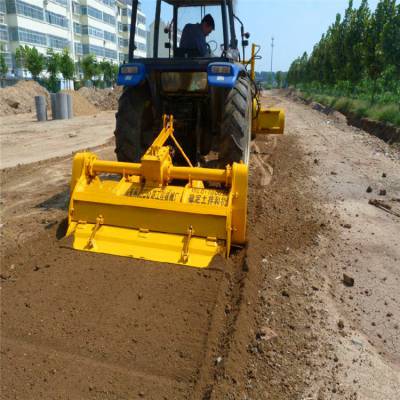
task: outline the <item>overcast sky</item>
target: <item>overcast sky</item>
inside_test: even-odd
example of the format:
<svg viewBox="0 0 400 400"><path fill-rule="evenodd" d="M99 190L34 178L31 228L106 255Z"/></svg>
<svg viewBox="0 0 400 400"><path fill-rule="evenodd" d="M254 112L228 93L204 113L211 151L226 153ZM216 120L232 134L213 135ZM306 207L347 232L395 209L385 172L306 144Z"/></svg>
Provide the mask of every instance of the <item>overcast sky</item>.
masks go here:
<svg viewBox="0 0 400 400"><path fill-rule="evenodd" d="M274 36L275 40L273 71L279 70L286 71L294 59L305 51L310 52L316 42L318 42L321 36L334 21L337 13L343 14L348 4L348 0L238 0L238 14L244 23L246 30L251 33L250 41L262 45L262 60L258 61L257 70L263 70L270 69L271 43L271 37ZM148 23L154 20L154 8L155 0L142 0L142 9L146 14ZM375 10L378 0L369 0L370 9ZM354 0L354 4L357 8L362 0Z"/></svg>

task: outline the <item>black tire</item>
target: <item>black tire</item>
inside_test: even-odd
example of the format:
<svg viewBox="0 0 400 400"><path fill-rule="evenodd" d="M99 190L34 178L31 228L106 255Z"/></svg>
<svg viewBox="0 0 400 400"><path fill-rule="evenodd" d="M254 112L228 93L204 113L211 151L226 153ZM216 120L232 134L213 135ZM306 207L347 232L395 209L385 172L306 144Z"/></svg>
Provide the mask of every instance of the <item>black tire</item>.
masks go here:
<svg viewBox="0 0 400 400"><path fill-rule="evenodd" d="M221 166L242 161L247 164L249 162L251 135L252 111L252 91L250 79L247 76L239 77L233 89L229 91L226 97L224 105L224 109L221 127L221 139L219 149L219 158Z"/></svg>
<svg viewBox="0 0 400 400"><path fill-rule="evenodd" d="M153 113L152 109L151 96L147 84L142 86L133 88L126 88L120 98L118 105L118 111L116 114L116 128L114 132L116 146L115 151L118 161L127 162L139 162L142 156L152 142L153 138Z"/></svg>

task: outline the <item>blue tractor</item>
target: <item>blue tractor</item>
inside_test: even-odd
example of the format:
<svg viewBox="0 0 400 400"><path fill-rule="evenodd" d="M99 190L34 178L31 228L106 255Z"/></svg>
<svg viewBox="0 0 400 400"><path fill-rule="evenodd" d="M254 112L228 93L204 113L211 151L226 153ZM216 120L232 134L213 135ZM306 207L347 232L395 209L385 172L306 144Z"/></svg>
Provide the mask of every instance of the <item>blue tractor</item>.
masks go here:
<svg viewBox="0 0 400 400"><path fill-rule="evenodd" d="M248 44L249 34L244 31L243 25L234 12L233 0L157 0L156 6L152 48L147 52L153 55L148 58L135 58L135 38L139 4L138 0L133 0L130 30L129 53L128 61L119 67L118 84L125 87L119 102L115 132L117 161L138 162L155 138L155 133L159 132L163 115L173 115L177 139L194 165L213 165L223 167L234 162L248 163L249 159L253 120L258 114L258 102L253 108L253 100L257 98L257 88L247 67L254 63L254 59L249 61L244 60L245 48ZM207 55L200 54L198 49L182 47L180 41L181 32L180 28L189 21L188 16L196 14L204 17L209 12L220 19L215 24L222 43L211 40L207 45ZM172 9L172 19L166 26L161 19L161 9L166 6ZM241 26L238 40L235 22L239 22ZM175 163L179 163L179 152L176 152ZM239 42L242 47L242 53L239 49Z"/></svg>

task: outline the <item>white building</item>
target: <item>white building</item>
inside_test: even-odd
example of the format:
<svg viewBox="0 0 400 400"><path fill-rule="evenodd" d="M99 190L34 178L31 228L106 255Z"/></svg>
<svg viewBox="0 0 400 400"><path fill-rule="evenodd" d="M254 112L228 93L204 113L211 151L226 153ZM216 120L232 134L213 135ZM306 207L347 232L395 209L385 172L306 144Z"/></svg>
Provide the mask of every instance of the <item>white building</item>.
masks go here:
<svg viewBox="0 0 400 400"><path fill-rule="evenodd" d="M16 70L15 59L15 51L21 44L36 47L40 53L46 54L49 47L58 52L68 48L73 59L77 62L85 55L94 54L98 60L107 60L117 64L121 63L127 58L130 26L130 19L132 11L131 0L0 0L0 41L10 69ZM142 11L138 10L135 41L137 48L135 52L135 57L146 57L147 47L146 18Z"/></svg>
<svg viewBox="0 0 400 400"><path fill-rule="evenodd" d="M166 28L170 28L172 34L173 27L168 25L169 24L160 19L159 30L158 53L158 57L163 58L167 58L173 55L172 42L172 37L171 40L171 49L165 48L165 43L169 43L169 35L165 31ZM147 34L147 57L153 57L154 35L154 27L155 23L153 21L149 26ZM178 45L179 45L182 34L181 30L177 29L177 41Z"/></svg>

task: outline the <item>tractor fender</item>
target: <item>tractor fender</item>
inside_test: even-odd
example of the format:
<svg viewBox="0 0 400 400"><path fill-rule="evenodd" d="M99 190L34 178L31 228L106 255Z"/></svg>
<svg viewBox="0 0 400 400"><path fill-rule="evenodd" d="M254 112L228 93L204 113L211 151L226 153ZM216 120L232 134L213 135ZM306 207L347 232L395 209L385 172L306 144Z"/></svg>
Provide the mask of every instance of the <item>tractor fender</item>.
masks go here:
<svg viewBox="0 0 400 400"><path fill-rule="evenodd" d="M225 62L213 62L208 65L207 70L208 78L208 82L209 86L219 87L224 88L232 89L235 85L238 78L241 73L245 72L245 68L242 64ZM224 73L220 72L225 68L229 68L229 72Z"/></svg>

